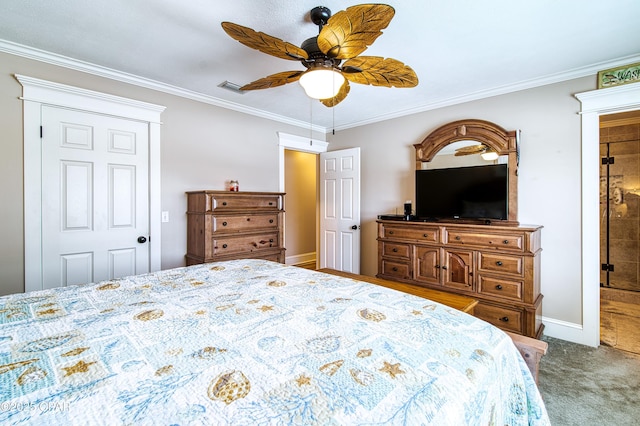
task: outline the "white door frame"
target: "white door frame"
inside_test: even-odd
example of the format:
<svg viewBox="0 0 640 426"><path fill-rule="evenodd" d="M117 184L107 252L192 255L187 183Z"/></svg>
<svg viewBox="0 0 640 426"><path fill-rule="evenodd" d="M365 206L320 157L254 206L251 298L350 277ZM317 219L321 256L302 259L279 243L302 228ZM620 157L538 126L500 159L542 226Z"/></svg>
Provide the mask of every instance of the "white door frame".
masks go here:
<svg viewBox="0 0 640 426"><path fill-rule="evenodd" d="M576 98L581 102L582 154L582 282L582 329L558 326L546 331L549 335L595 347L599 346L600 336L600 256L599 195L600 187L599 172L599 119L601 115L640 109L640 82L576 94ZM546 323L547 327L554 325Z"/></svg>
<svg viewBox="0 0 640 426"><path fill-rule="evenodd" d="M160 115L166 107L158 105L97 92L16 74L15 77L23 87L23 99L24 151L24 235L25 291L38 290L42 288L42 239L41 226L42 208L40 196L42 191L41 176L42 156L40 130L42 105L68 108L146 122L149 126L149 159L150 241L150 271L161 270L161 236L160 147Z"/></svg>

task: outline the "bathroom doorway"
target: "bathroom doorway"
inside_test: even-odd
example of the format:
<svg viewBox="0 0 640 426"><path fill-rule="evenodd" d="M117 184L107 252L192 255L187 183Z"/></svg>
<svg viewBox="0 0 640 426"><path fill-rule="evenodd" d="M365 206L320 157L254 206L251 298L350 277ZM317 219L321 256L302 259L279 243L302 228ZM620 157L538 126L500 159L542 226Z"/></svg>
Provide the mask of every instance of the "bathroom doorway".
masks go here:
<svg viewBox="0 0 640 426"><path fill-rule="evenodd" d="M623 350L640 354L640 110L600 116L600 252L601 322L600 327L601 343Z"/></svg>

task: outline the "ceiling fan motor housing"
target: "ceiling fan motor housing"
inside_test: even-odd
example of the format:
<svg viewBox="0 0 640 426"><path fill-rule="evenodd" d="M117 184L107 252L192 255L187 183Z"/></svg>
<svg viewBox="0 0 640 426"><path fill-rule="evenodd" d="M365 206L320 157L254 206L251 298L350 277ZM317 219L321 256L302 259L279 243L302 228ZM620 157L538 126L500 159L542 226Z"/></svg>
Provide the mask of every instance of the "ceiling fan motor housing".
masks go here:
<svg viewBox="0 0 640 426"><path fill-rule="evenodd" d="M311 37L303 42L300 47L308 53L308 59L302 61L303 65L308 68L319 66L328 67L338 67L341 62L341 60L329 57L319 49L317 41L317 37Z"/></svg>

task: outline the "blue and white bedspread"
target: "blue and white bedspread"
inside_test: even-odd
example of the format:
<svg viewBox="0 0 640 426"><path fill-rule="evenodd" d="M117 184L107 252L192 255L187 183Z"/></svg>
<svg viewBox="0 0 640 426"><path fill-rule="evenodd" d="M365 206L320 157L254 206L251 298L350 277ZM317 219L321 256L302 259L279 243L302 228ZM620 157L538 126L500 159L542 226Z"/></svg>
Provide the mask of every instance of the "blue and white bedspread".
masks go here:
<svg viewBox="0 0 640 426"><path fill-rule="evenodd" d="M0 297L0 424L119 424L354 425L549 425L547 414L530 372L509 338L498 329L478 319L434 302L363 282L261 260L239 260L180 268L100 283Z"/></svg>

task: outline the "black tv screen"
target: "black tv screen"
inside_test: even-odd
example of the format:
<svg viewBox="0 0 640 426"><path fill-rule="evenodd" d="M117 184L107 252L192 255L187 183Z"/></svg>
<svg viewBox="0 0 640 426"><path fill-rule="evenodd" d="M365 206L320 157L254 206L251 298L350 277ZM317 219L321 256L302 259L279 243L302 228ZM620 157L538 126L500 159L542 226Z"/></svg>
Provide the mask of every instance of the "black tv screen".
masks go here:
<svg viewBox="0 0 640 426"><path fill-rule="evenodd" d="M496 164L494 165L424 170L416 170L416 217L423 220L454 219L464 218L471 219L491 219L506 220L508 216L508 169L506 164Z"/></svg>

